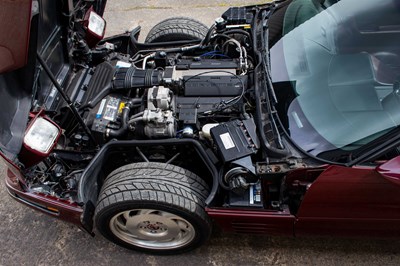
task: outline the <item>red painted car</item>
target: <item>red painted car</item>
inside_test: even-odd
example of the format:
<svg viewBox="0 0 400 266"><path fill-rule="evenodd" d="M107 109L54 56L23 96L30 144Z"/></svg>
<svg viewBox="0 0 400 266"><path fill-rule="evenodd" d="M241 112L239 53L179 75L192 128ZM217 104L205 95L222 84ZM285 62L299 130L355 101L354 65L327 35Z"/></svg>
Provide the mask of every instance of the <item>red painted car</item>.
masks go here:
<svg viewBox="0 0 400 266"><path fill-rule="evenodd" d="M190 18L177 17L160 22L150 31L144 43L137 42L140 28L104 39L106 23L101 17L106 1L23 0L18 1L1 1L0 44L1 97L0 142L1 155L8 167L6 181L9 194L18 201L53 216L76 224L91 234L95 229L108 239L124 247L160 254L184 252L203 244L210 235L213 224L233 232L293 236L316 235L384 237L400 237L400 85L398 78L400 67L400 4L394 0L377 1L333 0L299 0L279 1L262 5L230 8L210 27Z"/></svg>

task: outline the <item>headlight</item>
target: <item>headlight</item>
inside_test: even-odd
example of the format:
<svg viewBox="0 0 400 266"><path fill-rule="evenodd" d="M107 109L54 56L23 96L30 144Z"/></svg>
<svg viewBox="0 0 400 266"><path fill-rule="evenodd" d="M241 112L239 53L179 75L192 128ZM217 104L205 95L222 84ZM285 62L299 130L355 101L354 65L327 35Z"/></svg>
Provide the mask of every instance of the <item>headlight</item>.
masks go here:
<svg viewBox="0 0 400 266"><path fill-rule="evenodd" d="M24 139L24 144L30 149L44 155L48 154L54 146L61 132L59 128L53 123L47 120L42 117L37 117L31 124L26 133Z"/></svg>
<svg viewBox="0 0 400 266"><path fill-rule="evenodd" d="M55 146L61 134L61 130L59 126L46 117L42 116L42 112L36 114L31 114L32 119L29 124L24 136L23 143L21 151L18 156L19 160L25 167L29 167L34 165L38 163L47 157L51 152Z"/></svg>
<svg viewBox="0 0 400 266"><path fill-rule="evenodd" d="M89 47L93 47L101 40L102 40L105 34L106 25L106 21L92 9L94 8L92 7L90 8L89 8L85 15L84 21L84 25L86 29L86 41L89 46Z"/></svg>
<svg viewBox="0 0 400 266"><path fill-rule="evenodd" d="M104 36L105 26L105 21L102 17L95 13L96 12L91 11L89 15L88 28L89 31L100 37L102 37Z"/></svg>

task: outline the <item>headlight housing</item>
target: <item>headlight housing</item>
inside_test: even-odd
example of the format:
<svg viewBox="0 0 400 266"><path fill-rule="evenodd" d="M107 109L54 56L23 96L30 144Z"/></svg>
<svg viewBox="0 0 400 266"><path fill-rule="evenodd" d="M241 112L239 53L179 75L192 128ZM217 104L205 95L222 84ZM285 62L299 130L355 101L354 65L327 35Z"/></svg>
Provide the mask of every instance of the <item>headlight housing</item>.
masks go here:
<svg viewBox="0 0 400 266"><path fill-rule="evenodd" d="M48 155L51 150L54 146L60 134L60 130L57 125L42 117L37 117L31 124L26 133L24 139L24 145L28 147L32 150L36 152L44 155Z"/></svg>
<svg viewBox="0 0 400 266"><path fill-rule="evenodd" d="M89 46L90 47L94 47L98 42L104 38L106 26L106 21L92 9L94 8L92 6L87 12L85 15L84 21L84 25L86 29L86 41Z"/></svg>
<svg viewBox="0 0 400 266"><path fill-rule="evenodd" d="M89 32L96 35L101 38L104 36L105 30L105 26L106 24L104 19L96 13L92 11L89 13L88 28Z"/></svg>
<svg viewBox="0 0 400 266"><path fill-rule="evenodd" d="M25 133L23 144L19 157L20 162L24 164L26 168L36 164L41 161L49 155L54 148L61 134L61 130L58 125L46 117L41 115L41 112L35 116L31 115L32 119L29 124Z"/></svg>

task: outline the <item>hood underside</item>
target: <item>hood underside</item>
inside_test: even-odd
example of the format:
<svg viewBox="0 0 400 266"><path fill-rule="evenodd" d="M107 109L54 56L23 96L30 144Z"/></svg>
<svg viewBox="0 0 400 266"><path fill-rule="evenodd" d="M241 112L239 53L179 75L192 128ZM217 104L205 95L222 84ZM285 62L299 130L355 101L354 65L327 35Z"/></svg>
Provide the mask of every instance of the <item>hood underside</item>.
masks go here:
<svg viewBox="0 0 400 266"><path fill-rule="evenodd" d="M61 84L65 81L70 70L67 44L59 41L67 36L69 19L67 15L76 11L78 2L85 10L92 6L97 13L103 14L106 1L64 1L42 0L37 1L28 0L2 1L0 28L0 87L1 91L0 104L1 119L0 124L0 150L11 160L20 151L32 103L43 102L44 106L46 100L54 90L54 86L46 75L40 75L41 70L36 61L36 53L40 54L49 65L53 73Z"/></svg>

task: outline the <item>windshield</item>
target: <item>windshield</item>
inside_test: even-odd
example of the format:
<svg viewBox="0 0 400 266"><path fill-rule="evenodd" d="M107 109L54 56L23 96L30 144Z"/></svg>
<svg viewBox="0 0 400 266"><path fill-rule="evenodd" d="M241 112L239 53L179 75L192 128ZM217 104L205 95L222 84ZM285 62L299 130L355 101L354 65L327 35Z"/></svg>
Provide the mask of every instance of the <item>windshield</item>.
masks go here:
<svg viewBox="0 0 400 266"><path fill-rule="evenodd" d="M394 0L340 0L293 0L285 7L282 29L282 38L274 44L271 50L271 73L278 102L277 108L282 122L293 140L304 150L321 158L338 161L348 158L350 154L398 126L400 122L400 88L396 80L400 69L400 1Z"/></svg>

